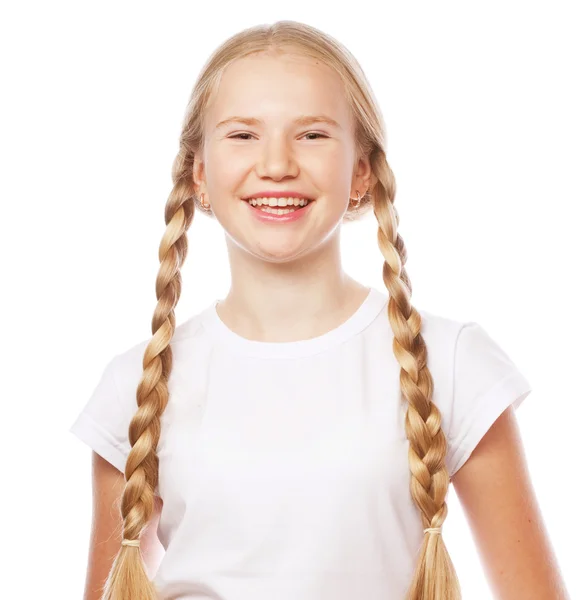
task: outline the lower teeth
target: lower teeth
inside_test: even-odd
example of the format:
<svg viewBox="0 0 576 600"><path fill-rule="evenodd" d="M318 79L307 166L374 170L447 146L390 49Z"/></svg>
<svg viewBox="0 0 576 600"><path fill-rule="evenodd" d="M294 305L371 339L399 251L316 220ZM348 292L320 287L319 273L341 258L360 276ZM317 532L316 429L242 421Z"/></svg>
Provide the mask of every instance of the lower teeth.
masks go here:
<svg viewBox="0 0 576 600"><path fill-rule="evenodd" d="M268 207L257 207L263 212L265 212L278 215L292 213L299 209L287 209L287 212L282 211L281 213L278 209L272 209Z"/></svg>

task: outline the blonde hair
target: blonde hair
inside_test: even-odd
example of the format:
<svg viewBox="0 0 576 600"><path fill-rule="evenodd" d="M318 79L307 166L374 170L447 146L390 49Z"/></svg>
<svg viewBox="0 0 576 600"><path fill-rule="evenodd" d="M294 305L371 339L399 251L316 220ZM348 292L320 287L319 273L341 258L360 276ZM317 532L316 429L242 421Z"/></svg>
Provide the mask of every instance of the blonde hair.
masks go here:
<svg viewBox="0 0 576 600"><path fill-rule="evenodd" d="M311 26L284 19L271 25L259 25L244 30L225 41L209 58L199 75L189 100L180 137L180 148L172 169L173 187L165 208L166 230L160 244L160 267L156 284L158 302L153 316L151 340L146 347L143 359L143 373L137 391L138 408L129 425L130 452L125 467L126 483L121 502L124 539L138 539L151 518L154 507L154 493L158 478L158 459L156 451L160 435L160 419L169 399L167 382L172 369L171 339L175 330L175 308L181 293L181 269L187 254L187 233L196 209L206 212L196 196L192 174L195 155L204 148L203 121L204 110L217 89L224 70L231 62L255 53L296 53L321 61L341 76L347 99L355 117L355 142L358 155L369 156L372 172L371 186L356 208L350 207L343 219L355 220L372 207L378 223L377 243L384 258L383 279L389 293L388 316L394 336L393 350L400 367L400 388L407 405L405 432L409 443L408 460L411 473L410 493L420 512L423 529L441 527L447 516L446 498L450 479L445 462L447 447L439 410L432 401L433 380L427 365L427 347L421 335L421 316L410 302L412 292L410 280L404 268L407 256L403 240L397 231L399 220L394 204L395 179L386 159L386 134L380 111L364 72L350 52L335 39ZM460 600L461 592L457 576L441 535L433 531L424 533L415 571L405 600ZM157 600L157 590L148 578L139 548L127 545L120 548L105 585L103 600Z"/></svg>

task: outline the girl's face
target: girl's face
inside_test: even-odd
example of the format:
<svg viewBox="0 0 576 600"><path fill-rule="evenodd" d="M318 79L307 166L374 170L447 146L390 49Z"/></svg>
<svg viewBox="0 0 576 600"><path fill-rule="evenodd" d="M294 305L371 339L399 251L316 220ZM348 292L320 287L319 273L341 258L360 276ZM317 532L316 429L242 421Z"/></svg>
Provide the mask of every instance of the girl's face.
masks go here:
<svg viewBox="0 0 576 600"><path fill-rule="evenodd" d="M236 247L258 258L273 262L286 262L314 251L338 230L351 198L356 199L356 189L362 196L369 184L370 168L368 159L355 160L354 123L339 76L327 67L307 57L253 55L233 62L224 72L220 85L207 110L204 123L206 140L204 155L195 157L194 176L197 194L204 193L216 218ZM290 222L264 222L254 216L255 212L243 198L261 192L286 190L299 192L315 200L302 217ZM306 117L327 117L331 122L302 121Z"/></svg>

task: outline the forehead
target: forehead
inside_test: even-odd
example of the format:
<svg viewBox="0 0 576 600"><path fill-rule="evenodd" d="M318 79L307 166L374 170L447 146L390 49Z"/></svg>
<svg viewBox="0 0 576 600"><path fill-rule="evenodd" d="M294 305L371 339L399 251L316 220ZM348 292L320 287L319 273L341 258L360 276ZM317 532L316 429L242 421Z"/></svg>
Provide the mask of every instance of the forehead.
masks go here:
<svg viewBox="0 0 576 600"><path fill-rule="evenodd" d="M325 115L337 121L343 129L349 127L351 120L350 110L344 92L344 87L338 74L329 67L318 61L311 58L291 54L282 56L254 55L236 60L225 69L218 88L207 109L206 115L206 124L209 132L221 121L232 116L253 117L271 125L280 124L294 119L301 115Z"/></svg>

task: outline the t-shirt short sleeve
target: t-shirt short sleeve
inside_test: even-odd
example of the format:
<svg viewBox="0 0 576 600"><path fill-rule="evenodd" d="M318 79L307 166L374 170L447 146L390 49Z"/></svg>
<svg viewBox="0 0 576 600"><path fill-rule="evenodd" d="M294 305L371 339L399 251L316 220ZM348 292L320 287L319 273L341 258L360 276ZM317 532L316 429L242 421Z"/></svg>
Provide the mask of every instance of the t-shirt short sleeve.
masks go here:
<svg viewBox="0 0 576 600"><path fill-rule="evenodd" d="M475 322L465 322L457 333L454 353L452 410L448 435L448 448L446 463L451 478L467 460L477 445L496 420L508 406L513 405L516 410L531 391L531 384L506 353L487 332L482 326Z"/></svg>
<svg viewBox="0 0 576 600"><path fill-rule="evenodd" d="M106 365L94 390L69 430L82 441L119 470L124 473L127 456L131 448L128 438L128 430L130 421L137 408L136 398L132 399L121 397L119 392L114 373L117 357L115 356Z"/></svg>

